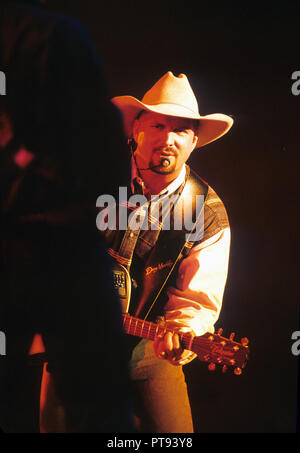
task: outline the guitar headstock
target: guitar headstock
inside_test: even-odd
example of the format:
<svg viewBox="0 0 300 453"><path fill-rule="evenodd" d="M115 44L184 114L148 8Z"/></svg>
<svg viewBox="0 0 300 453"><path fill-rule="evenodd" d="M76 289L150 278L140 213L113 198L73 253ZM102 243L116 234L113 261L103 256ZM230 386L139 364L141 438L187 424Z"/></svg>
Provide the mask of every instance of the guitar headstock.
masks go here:
<svg viewBox="0 0 300 453"><path fill-rule="evenodd" d="M193 341L192 349L197 355L200 360L209 363L208 367L211 371L215 370L216 365L223 365L222 370L225 373L229 367L233 368L236 375L240 375L249 358L249 348L248 344L249 342L247 338L242 338L240 342L234 341L234 333L230 334L229 338L221 337L222 331L220 328L217 334L207 333L201 336L195 337Z"/></svg>

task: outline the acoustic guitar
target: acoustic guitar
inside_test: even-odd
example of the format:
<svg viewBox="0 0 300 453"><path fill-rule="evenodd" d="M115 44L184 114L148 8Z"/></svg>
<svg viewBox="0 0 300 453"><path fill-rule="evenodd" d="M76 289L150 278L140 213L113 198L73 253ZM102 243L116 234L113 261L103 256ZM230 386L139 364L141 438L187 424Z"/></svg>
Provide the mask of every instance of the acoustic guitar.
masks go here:
<svg viewBox="0 0 300 453"><path fill-rule="evenodd" d="M240 375L245 367L249 357L249 342L247 338L242 338L240 342L234 341L235 334L232 332L228 338L222 336L223 329L219 329L217 333L206 333L200 336L194 336L189 332L183 333L177 332L179 336L181 346L187 350L193 351L201 361L209 363L208 367L211 371L215 370L216 365L222 365L222 371L225 372L229 367L233 369L236 375ZM128 312L128 308L131 295L131 279L128 270L121 263L115 263L113 271L114 279L114 284L118 292L121 301L123 313L123 325L125 333L138 337L153 340L158 336L162 336L167 332L175 333L172 329L168 329L162 324L158 324L131 316Z"/></svg>

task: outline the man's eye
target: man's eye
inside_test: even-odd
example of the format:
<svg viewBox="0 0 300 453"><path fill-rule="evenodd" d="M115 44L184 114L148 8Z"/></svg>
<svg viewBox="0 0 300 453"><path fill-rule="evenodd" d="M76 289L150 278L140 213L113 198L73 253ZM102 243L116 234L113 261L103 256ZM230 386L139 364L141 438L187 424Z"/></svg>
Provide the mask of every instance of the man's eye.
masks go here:
<svg viewBox="0 0 300 453"><path fill-rule="evenodd" d="M188 130L185 128L177 128L179 129L175 129L174 132L181 133L188 133Z"/></svg>
<svg viewBox="0 0 300 453"><path fill-rule="evenodd" d="M155 124L151 126L154 128L159 129L163 128L163 125L161 124Z"/></svg>

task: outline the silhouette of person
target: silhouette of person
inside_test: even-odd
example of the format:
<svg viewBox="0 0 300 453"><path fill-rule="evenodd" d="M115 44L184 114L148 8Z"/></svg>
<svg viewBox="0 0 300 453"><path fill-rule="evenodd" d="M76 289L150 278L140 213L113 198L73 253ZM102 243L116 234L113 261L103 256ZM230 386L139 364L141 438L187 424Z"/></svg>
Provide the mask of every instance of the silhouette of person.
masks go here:
<svg viewBox="0 0 300 453"><path fill-rule="evenodd" d="M0 426L4 432L38 432L40 367L31 367L28 354L36 333L41 335L56 393L63 406L66 432L130 432L132 428L126 353L124 346L119 301L112 284L111 265L103 240L96 227L96 198L103 193L113 193L117 188L113 180L107 181L107 169L114 167L115 181L122 184L122 175L115 164L117 152L125 159L120 164L120 168L127 164L119 116L107 97L101 66L90 38L83 25L77 21L49 11L37 2L3 0L0 6L0 69L6 77L6 94L0 96L0 167L1 211L0 280L1 288L0 311L0 330L6 337L6 355L0 356Z"/></svg>

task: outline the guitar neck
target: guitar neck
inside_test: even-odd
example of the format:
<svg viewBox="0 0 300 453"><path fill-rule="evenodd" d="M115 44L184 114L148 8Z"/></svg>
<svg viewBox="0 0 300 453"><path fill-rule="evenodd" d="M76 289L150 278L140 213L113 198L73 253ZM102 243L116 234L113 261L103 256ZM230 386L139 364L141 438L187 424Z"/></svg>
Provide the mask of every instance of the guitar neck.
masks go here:
<svg viewBox="0 0 300 453"><path fill-rule="evenodd" d="M153 340L158 336L163 335L167 332L173 332L173 330L165 328L163 324L157 324L134 317L127 314L123 314L123 323L124 331L128 334L142 338ZM189 333L178 333L180 341L184 349L192 350L193 336Z"/></svg>

